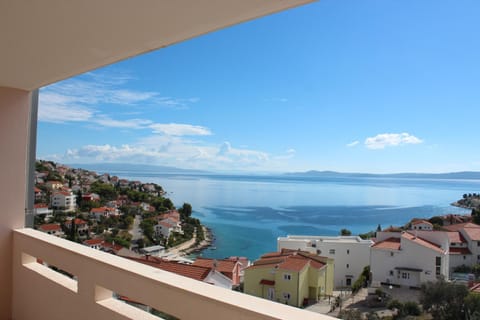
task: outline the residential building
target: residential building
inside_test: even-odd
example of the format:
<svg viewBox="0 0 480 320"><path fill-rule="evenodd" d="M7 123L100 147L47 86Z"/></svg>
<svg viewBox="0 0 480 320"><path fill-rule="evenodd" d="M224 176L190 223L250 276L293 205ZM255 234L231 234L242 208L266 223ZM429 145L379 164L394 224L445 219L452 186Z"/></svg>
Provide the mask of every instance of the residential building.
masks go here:
<svg viewBox="0 0 480 320"><path fill-rule="evenodd" d="M373 243L371 240L364 240L357 236L313 236L289 235L286 237L279 237L277 240L277 250L288 249L305 251L326 257L334 260L334 284L335 288L339 288L350 287L360 275L365 267L370 264L370 248Z"/></svg>
<svg viewBox="0 0 480 320"><path fill-rule="evenodd" d="M59 190L63 188L63 183L59 181L47 181L45 184L47 188L51 189L52 190Z"/></svg>
<svg viewBox="0 0 480 320"><path fill-rule="evenodd" d="M232 286L236 286L240 285L240 275L241 265L238 260L224 259L213 259L209 258L197 257L197 258L192 265L207 267L217 271L221 273L232 281Z"/></svg>
<svg viewBox="0 0 480 320"><path fill-rule="evenodd" d="M94 193L87 193L83 195L82 196L82 200L85 201L100 201L100 196L98 194Z"/></svg>
<svg viewBox="0 0 480 320"><path fill-rule="evenodd" d="M376 239L376 243L371 247L370 262L370 269L372 276L372 286L377 286L381 284L388 284L411 287L420 287L421 283L429 281L435 281L440 278L448 279L449 275L449 241L448 236L444 233L429 233L436 236L427 240L412 232L377 232Z"/></svg>
<svg viewBox="0 0 480 320"><path fill-rule="evenodd" d="M0 319L63 319L67 313L70 319L118 319L151 318L115 298L120 294L182 319L214 318L221 319L331 319L320 315L219 288L174 274L159 272L155 269L26 227L25 208L28 203L26 190L34 190L31 186L35 156L35 128L30 121L35 121L38 93L37 89L58 81L119 61L232 25L309 2L308 0L196 1L159 1L135 2L107 0L95 1L68 1L59 6L57 1L46 0L37 2L11 1L0 13L0 39L13 45L4 46L0 54L0 147L4 152L1 158L2 168L9 168L3 173L0 189L0 199L3 209L0 213ZM76 276L68 278L37 262L38 257ZM71 105L73 112L78 107Z"/></svg>
<svg viewBox="0 0 480 320"><path fill-rule="evenodd" d="M433 224L432 224L428 221L422 219L420 220L415 220L411 222L411 230L417 230L428 231L432 231L433 229Z"/></svg>
<svg viewBox="0 0 480 320"><path fill-rule="evenodd" d="M155 245L153 246L146 247L139 249L140 253L150 256L159 256L164 253L165 249L166 248L160 245Z"/></svg>
<svg viewBox="0 0 480 320"><path fill-rule="evenodd" d="M57 191L59 192L54 192L51 198L51 204L52 208L57 209L63 210L67 212L71 212L76 210L76 195L73 194L73 192L61 191Z"/></svg>
<svg viewBox="0 0 480 320"><path fill-rule="evenodd" d="M109 216L114 216L118 215L118 209L110 207L100 207L98 208L92 208L90 211L90 215L94 217L98 221L100 221L101 217L106 218L111 217Z"/></svg>
<svg viewBox="0 0 480 320"><path fill-rule="evenodd" d="M53 210L50 209L47 204L42 203L38 203L34 205L33 215L45 215L45 219L47 219L53 216Z"/></svg>
<svg viewBox="0 0 480 320"><path fill-rule="evenodd" d="M65 222L65 226L67 229L71 229L72 225L72 220L73 220L75 225L76 231L80 236L84 236L88 235L89 229L88 224L87 222L83 220L78 218L73 218L75 219L66 220Z"/></svg>
<svg viewBox="0 0 480 320"><path fill-rule="evenodd" d="M60 224L56 223L51 223L53 224L44 224L39 226L38 229L39 231L55 236L59 237L63 237L64 236L64 232L63 232L61 227Z"/></svg>
<svg viewBox="0 0 480 320"><path fill-rule="evenodd" d="M300 307L309 301L317 301L320 297L332 295L333 289L333 260L307 252L283 249L279 252L267 253L249 267L245 269L244 290L245 293L266 299L279 302L293 306Z"/></svg>
<svg viewBox="0 0 480 320"><path fill-rule="evenodd" d="M471 253L471 258L470 265L472 265L480 263L480 226L476 224L469 222L464 223L456 224L449 225L444 227L444 229L453 232L459 232L465 241L469 250L467 251L463 249L463 252L467 254ZM465 262L464 264L468 265L467 260L469 259L465 258Z"/></svg>

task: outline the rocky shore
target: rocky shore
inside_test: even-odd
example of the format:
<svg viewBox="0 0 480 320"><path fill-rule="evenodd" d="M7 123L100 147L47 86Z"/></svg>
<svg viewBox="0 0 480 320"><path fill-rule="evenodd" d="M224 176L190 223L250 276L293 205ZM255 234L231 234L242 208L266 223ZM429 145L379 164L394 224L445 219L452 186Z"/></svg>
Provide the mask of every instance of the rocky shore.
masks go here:
<svg viewBox="0 0 480 320"><path fill-rule="evenodd" d="M212 245L214 237L212 231L208 228L202 225L203 230L205 237L205 239L201 241L201 242L197 244L193 244L192 246L182 251L181 254L185 256L187 255L200 253L202 251L208 248Z"/></svg>

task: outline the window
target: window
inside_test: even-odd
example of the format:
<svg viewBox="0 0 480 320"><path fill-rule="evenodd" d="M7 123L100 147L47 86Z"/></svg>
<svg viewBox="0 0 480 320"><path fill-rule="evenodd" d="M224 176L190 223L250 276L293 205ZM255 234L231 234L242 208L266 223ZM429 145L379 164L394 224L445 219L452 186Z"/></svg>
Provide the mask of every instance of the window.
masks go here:
<svg viewBox="0 0 480 320"><path fill-rule="evenodd" d="M289 300L290 298L290 293L288 293L284 292L283 295L284 299Z"/></svg>
<svg viewBox="0 0 480 320"><path fill-rule="evenodd" d="M480 246L480 241L478 241L477 244L477 246Z"/></svg>
<svg viewBox="0 0 480 320"><path fill-rule="evenodd" d="M321 250L317 249L316 251L319 256L321 254Z"/></svg>
<svg viewBox="0 0 480 320"><path fill-rule="evenodd" d="M464 254L463 259L466 260L466 256Z"/></svg>
<svg viewBox="0 0 480 320"><path fill-rule="evenodd" d="M316 248L316 243L312 243L311 246L311 247Z"/></svg>
<svg viewBox="0 0 480 320"><path fill-rule="evenodd" d="M436 274L438 277L441 273L441 257L436 257L435 266L436 264Z"/></svg>
<svg viewBox="0 0 480 320"><path fill-rule="evenodd" d="M477 260L480 260L480 255L478 255L477 258Z"/></svg>
<svg viewBox="0 0 480 320"><path fill-rule="evenodd" d="M390 252L390 256L393 257L394 256L394 252Z"/></svg>
<svg viewBox="0 0 480 320"><path fill-rule="evenodd" d="M329 254L335 254L335 249L330 249L329 252Z"/></svg>
<svg viewBox="0 0 480 320"><path fill-rule="evenodd" d="M350 250L348 248L347 250L347 254L349 254Z"/></svg>
<svg viewBox="0 0 480 320"><path fill-rule="evenodd" d="M348 269L349 268L349 264L346 264L346 268Z"/></svg>
<svg viewBox="0 0 480 320"><path fill-rule="evenodd" d="M284 280L291 280L291 274L284 274L284 278L283 276Z"/></svg>
<svg viewBox="0 0 480 320"><path fill-rule="evenodd" d="M402 272L402 279L409 279L409 273L407 272Z"/></svg>
<svg viewBox="0 0 480 320"><path fill-rule="evenodd" d="M393 276L394 275L394 271L392 270L390 270L389 273L390 276Z"/></svg>

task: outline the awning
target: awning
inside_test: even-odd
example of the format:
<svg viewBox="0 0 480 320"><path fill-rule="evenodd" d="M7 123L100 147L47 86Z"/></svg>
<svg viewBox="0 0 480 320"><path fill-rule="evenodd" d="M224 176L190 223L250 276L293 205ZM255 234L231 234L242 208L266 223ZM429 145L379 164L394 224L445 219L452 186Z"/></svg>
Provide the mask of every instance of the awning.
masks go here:
<svg viewBox="0 0 480 320"><path fill-rule="evenodd" d="M275 285L275 281L271 280L263 279L260 281L260 284L264 285L268 285L271 286Z"/></svg>
<svg viewBox="0 0 480 320"><path fill-rule="evenodd" d="M420 269L405 267L395 267L396 270L408 271L417 272L421 272L424 270Z"/></svg>

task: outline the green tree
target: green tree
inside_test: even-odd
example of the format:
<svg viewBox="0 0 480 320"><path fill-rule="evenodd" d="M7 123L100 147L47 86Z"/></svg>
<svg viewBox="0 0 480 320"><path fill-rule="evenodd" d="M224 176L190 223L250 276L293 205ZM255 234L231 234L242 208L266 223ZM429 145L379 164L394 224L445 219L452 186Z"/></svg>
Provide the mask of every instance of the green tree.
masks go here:
<svg viewBox="0 0 480 320"><path fill-rule="evenodd" d="M342 228L340 232L341 236L350 236L352 234L351 231L345 228Z"/></svg>
<svg viewBox="0 0 480 320"><path fill-rule="evenodd" d="M92 193L96 193L100 196L102 200L114 200L117 198L118 194L114 187L110 184L103 183L99 181L96 181L91 185L90 190Z"/></svg>
<svg viewBox="0 0 480 320"><path fill-rule="evenodd" d="M464 309L463 311L464 300L468 294L468 290L466 286L459 284L445 282L443 279L436 282L429 282L421 284L421 298L420 300L425 310L428 310L436 320L449 320L464 319Z"/></svg>
<svg viewBox="0 0 480 320"><path fill-rule="evenodd" d="M480 295L476 293L469 293L469 295L465 298L464 302L467 315L466 315L468 319L480 319Z"/></svg>
<svg viewBox="0 0 480 320"><path fill-rule="evenodd" d="M152 220L148 219L144 219L139 225L145 237L146 237L151 241L153 242L154 240L154 224Z"/></svg>
<svg viewBox="0 0 480 320"><path fill-rule="evenodd" d="M163 207L168 208L166 209L170 210L174 209L174 205L172 201L168 198L165 198L163 201Z"/></svg>
<svg viewBox="0 0 480 320"><path fill-rule="evenodd" d="M191 204L187 203L184 203L182 207L179 210L179 211L181 218L182 221L191 216L192 212L192 208Z"/></svg>

